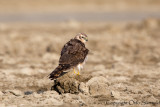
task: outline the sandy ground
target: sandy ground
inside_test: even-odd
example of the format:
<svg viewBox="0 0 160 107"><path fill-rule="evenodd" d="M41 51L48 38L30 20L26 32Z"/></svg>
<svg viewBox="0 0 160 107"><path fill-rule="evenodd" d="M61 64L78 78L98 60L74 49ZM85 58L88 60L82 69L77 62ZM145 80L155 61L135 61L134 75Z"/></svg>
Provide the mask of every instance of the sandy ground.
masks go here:
<svg viewBox="0 0 160 107"><path fill-rule="evenodd" d="M48 107L53 106L85 106L83 107L92 106L131 106L160 106L160 36L160 21L155 19L149 19L136 23L114 23L110 24L104 23L81 23L74 21L60 23L44 24L1 24L0 27L0 107L6 107L4 106L15 107L44 106ZM86 45L90 51L87 62L84 69L81 72L80 76L75 75L70 69L67 74L59 78L56 82L49 80L47 76L57 65L61 49L65 43L76 35L77 33L83 31L88 35L89 41ZM51 91L51 87L56 90Z"/></svg>

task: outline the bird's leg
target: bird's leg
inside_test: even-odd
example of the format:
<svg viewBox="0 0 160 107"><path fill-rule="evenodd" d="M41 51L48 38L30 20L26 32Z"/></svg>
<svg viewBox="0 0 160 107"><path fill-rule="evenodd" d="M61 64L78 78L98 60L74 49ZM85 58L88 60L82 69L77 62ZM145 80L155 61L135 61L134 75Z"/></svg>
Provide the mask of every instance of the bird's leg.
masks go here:
<svg viewBox="0 0 160 107"><path fill-rule="evenodd" d="M79 64L78 67L78 71L77 75L80 75L81 66L83 65Z"/></svg>
<svg viewBox="0 0 160 107"><path fill-rule="evenodd" d="M80 75L79 69L77 75Z"/></svg>
<svg viewBox="0 0 160 107"><path fill-rule="evenodd" d="M74 68L73 69L74 73L77 74Z"/></svg>

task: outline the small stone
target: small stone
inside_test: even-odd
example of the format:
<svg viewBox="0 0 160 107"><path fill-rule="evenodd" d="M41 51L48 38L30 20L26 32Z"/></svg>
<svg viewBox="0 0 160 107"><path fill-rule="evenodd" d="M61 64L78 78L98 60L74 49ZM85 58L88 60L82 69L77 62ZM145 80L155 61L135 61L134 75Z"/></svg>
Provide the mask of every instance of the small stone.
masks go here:
<svg viewBox="0 0 160 107"><path fill-rule="evenodd" d="M32 91L28 91L24 92L25 95L29 95L33 93Z"/></svg>
<svg viewBox="0 0 160 107"><path fill-rule="evenodd" d="M117 99L121 98L120 97L120 93L116 91L111 91L111 96Z"/></svg>
<svg viewBox="0 0 160 107"><path fill-rule="evenodd" d="M43 93L48 90L45 88L43 88L36 91L38 92L36 93L41 94Z"/></svg>

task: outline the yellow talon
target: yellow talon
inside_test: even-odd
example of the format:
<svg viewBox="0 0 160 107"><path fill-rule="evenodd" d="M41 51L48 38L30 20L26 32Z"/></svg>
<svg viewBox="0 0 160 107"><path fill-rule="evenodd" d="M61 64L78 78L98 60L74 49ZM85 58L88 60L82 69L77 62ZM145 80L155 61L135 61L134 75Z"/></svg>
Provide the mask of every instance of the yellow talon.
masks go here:
<svg viewBox="0 0 160 107"><path fill-rule="evenodd" d="M74 67L73 70L76 75L77 73L75 71Z"/></svg>
<svg viewBox="0 0 160 107"><path fill-rule="evenodd" d="M79 70L77 74L78 75L80 75Z"/></svg>
<svg viewBox="0 0 160 107"><path fill-rule="evenodd" d="M79 70L78 73L76 72L74 68L73 69L74 73L78 75L80 75L80 74Z"/></svg>

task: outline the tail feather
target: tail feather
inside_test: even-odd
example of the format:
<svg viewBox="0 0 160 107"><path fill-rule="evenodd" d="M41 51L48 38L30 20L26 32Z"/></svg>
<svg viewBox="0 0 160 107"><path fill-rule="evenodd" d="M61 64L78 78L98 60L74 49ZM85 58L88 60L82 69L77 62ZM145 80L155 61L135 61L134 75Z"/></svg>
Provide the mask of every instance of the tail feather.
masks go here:
<svg viewBox="0 0 160 107"><path fill-rule="evenodd" d="M60 66L56 67L54 71L52 71L52 72L49 76L50 79L53 80L59 77L60 75L61 77L61 73L62 74L64 70L68 69L69 68L63 65L58 65Z"/></svg>

